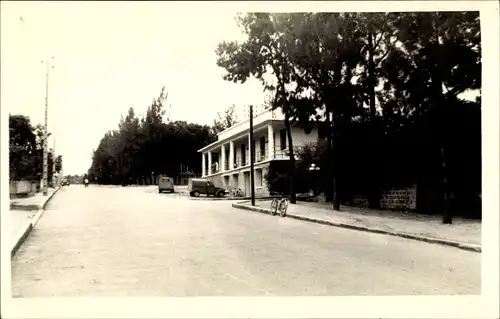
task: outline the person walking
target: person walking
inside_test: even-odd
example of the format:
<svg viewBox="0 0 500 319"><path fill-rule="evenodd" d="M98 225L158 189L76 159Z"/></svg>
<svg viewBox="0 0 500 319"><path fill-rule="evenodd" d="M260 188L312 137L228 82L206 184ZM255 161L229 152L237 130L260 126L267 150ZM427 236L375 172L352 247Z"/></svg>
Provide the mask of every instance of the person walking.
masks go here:
<svg viewBox="0 0 500 319"><path fill-rule="evenodd" d="M86 188L87 187L88 187L89 182L88 178L85 178L84 183Z"/></svg>

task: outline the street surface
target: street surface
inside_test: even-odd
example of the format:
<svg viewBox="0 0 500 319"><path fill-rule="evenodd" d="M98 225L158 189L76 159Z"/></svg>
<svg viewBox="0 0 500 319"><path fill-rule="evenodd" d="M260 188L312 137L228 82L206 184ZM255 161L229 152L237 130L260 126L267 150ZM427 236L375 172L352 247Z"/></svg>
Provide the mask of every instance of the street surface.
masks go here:
<svg viewBox="0 0 500 319"><path fill-rule="evenodd" d="M60 190L47 206L47 210L12 261L12 297L91 297L108 296L112 297L213 296L278 296L444 294L481 294L481 254L407 239L339 228L261 214L232 208L232 201L213 201L193 200L177 194L158 194L156 187L124 187L71 185Z"/></svg>

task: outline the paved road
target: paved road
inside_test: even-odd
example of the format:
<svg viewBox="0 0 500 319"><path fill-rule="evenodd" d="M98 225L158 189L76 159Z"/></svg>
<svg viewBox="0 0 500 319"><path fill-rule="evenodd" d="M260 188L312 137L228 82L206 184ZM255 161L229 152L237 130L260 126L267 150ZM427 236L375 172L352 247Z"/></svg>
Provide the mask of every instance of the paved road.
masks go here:
<svg viewBox="0 0 500 319"><path fill-rule="evenodd" d="M452 294L477 294L481 292L480 263L481 254L394 237L331 227L234 209L229 201L203 201L173 194L158 194L155 188L127 187L84 187L73 185L55 195L41 220L14 258L12 268L13 297L107 296L118 297L182 296L349 295Z"/></svg>

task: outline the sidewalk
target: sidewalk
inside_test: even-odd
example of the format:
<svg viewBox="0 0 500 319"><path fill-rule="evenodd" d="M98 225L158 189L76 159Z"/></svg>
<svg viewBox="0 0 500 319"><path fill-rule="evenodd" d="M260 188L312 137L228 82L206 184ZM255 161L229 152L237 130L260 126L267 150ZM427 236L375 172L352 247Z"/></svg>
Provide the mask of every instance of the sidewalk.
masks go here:
<svg viewBox="0 0 500 319"><path fill-rule="evenodd" d="M37 210L42 207L46 198L51 196L51 195L55 190L55 188L48 188L48 195L47 197L43 196L43 193L41 192L36 193L32 196L24 198L16 198L10 199L10 207L11 209L20 210Z"/></svg>
<svg viewBox="0 0 500 319"><path fill-rule="evenodd" d="M440 216L424 215L413 213L404 213L347 206L341 206L341 211L333 211L331 203L298 202L294 205L289 203L286 217L334 226L398 236L418 240L452 246L471 251L481 252L481 221L454 217L452 225L442 224ZM270 213L271 200L255 201L256 206L252 207L250 201L240 202L232 205L233 207L266 213Z"/></svg>
<svg viewBox="0 0 500 319"><path fill-rule="evenodd" d="M48 196L43 196L42 192L37 193L33 196L25 198L16 198L10 200L10 209L7 215L7 224L10 228L9 236L10 236L11 257L12 257L31 231L38 221L43 213L45 207L48 202L57 191L59 189L52 188L48 188Z"/></svg>

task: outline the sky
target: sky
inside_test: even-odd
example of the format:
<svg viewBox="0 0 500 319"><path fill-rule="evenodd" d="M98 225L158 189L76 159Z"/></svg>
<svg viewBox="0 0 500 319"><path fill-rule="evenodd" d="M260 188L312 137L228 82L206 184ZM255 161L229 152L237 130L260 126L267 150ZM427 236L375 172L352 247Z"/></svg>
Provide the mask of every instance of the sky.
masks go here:
<svg viewBox="0 0 500 319"><path fill-rule="evenodd" d="M217 114L234 103L241 114L247 104L261 105L264 100L263 86L257 80L251 79L244 84L236 84L222 80L224 70L216 66L216 45L223 40L240 40L245 39L234 21L236 12L183 10L162 2L126 3L24 2L3 2L1 21L2 67L1 78L1 106L7 108L11 114L23 114L29 116L33 124L44 123L46 63L48 58L54 67L49 69L49 132L55 132L56 153L63 155L64 174L83 174L90 166L92 153L106 131L117 128L121 114L125 114L130 106L134 106L136 113L143 114L153 98L157 97L164 85L168 94L167 104L171 105L170 119L210 125ZM49 140L49 147L53 147L54 140Z"/></svg>

